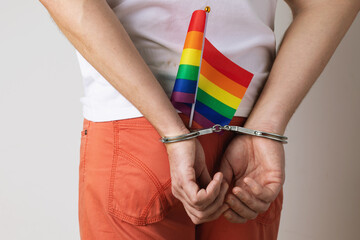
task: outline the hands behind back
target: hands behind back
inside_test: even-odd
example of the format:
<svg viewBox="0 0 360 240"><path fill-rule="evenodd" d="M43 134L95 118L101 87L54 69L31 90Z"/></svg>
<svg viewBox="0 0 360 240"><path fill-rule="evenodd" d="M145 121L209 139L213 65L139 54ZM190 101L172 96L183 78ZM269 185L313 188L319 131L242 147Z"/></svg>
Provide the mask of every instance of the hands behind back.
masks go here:
<svg viewBox="0 0 360 240"><path fill-rule="evenodd" d="M220 170L224 175L224 179L230 184L233 180L234 184L232 192L227 195L225 202L231 207L224 214L225 218L234 223L243 223L250 219L254 219L258 214L266 211L269 207L272 201L274 201L281 189L285 178L284 166L285 162L284 158L284 149L282 143L267 139L253 136L241 135L234 138L228 146L224 154L221 164Z"/></svg>
<svg viewBox="0 0 360 240"><path fill-rule="evenodd" d="M224 204L225 195L228 189L228 184L223 179L223 175L219 172L214 175L212 180L205 163L205 154L201 144L197 139L193 139L189 140L168 144L166 146L169 158L172 187L172 192L174 196L180 200L183 204L187 213L194 224L199 224L205 222L211 221L216 219L228 209L227 204Z"/></svg>
<svg viewBox="0 0 360 240"><path fill-rule="evenodd" d="M250 219L254 219L258 214L266 211L279 193L284 182L285 175L284 170L284 149L282 143L263 138L245 135L241 135L234 138L228 146L221 161L220 172L216 173L212 180L206 166L204 151L199 141L195 139L168 144L166 145L169 158L172 183L172 191L175 197L182 202L187 213L195 225L217 219L222 213L230 222L239 223L243 223ZM234 182L234 187L231 193L228 194L224 204L224 199L229 186L230 182Z"/></svg>

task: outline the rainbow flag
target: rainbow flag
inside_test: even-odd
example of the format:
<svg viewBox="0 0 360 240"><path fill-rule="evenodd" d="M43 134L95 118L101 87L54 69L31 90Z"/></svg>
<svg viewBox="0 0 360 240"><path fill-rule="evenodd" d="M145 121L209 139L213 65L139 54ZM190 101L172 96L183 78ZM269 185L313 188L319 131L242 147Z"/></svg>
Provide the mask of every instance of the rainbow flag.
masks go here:
<svg viewBox="0 0 360 240"><path fill-rule="evenodd" d="M205 36L206 25L208 12L204 10L198 10L193 13L189 26L174 87L171 98L172 104L179 110L190 117L189 127L191 127L192 119L203 127L210 127L216 124L226 125L230 123L254 75L233 62L216 49Z"/></svg>

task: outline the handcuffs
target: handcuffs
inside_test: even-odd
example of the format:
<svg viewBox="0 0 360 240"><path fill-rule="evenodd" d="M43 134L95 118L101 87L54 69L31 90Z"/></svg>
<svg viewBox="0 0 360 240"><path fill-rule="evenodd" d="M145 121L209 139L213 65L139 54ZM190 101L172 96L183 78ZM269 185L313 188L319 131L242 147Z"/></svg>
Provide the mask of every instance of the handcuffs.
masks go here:
<svg viewBox="0 0 360 240"><path fill-rule="evenodd" d="M277 134L271 133L255 130L244 128L245 127L227 125L221 126L220 124L216 124L210 128L194 130L189 133L171 137L165 136L160 139L162 143L172 143L187 140L204 135L210 134L215 132L215 133L223 131L223 130L228 131L245 134L254 136L266 138L284 143L287 143L288 138L285 136Z"/></svg>

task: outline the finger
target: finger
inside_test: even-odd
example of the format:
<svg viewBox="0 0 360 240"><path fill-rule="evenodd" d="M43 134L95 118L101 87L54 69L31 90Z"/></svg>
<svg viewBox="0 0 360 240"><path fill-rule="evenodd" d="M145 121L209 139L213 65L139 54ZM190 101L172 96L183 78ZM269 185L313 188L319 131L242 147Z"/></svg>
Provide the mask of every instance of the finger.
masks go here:
<svg viewBox="0 0 360 240"><path fill-rule="evenodd" d="M185 209L188 215L194 224L200 224L201 222L201 221L198 211L187 202L183 202L184 209Z"/></svg>
<svg viewBox="0 0 360 240"><path fill-rule="evenodd" d="M200 221L191 211L190 209L189 211L189 208L186 202L183 203L184 207L184 208L187 214L191 220L194 224L199 224L200 222Z"/></svg>
<svg viewBox="0 0 360 240"><path fill-rule="evenodd" d="M200 189L200 192L199 190L199 186L193 180L189 180L187 181L183 181L181 185L181 189L180 190L183 197L184 198L191 204L192 204L197 201L197 196L201 191L205 191L204 189Z"/></svg>
<svg viewBox="0 0 360 240"><path fill-rule="evenodd" d="M177 188L174 188L173 192L174 196L180 200L183 204L185 203L190 207L195 209L197 206L194 205L196 204L193 204L189 197L185 192L184 188L181 186Z"/></svg>
<svg viewBox="0 0 360 240"><path fill-rule="evenodd" d="M227 197L226 201L225 201L234 212L235 213L241 217L247 219L254 219L257 217L258 213L249 208L243 203L235 196L233 194L229 194Z"/></svg>
<svg viewBox="0 0 360 240"><path fill-rule="evenodd" d="M225 211L229 210L229 206L227 204L223 204L218 210L219 211L217 211L210 216L208 218L206 221L206 222L213 221L219 218Z"/></svg>
<svg viewBox="0 0 360 240"><path fill-rule="evenodd" d="M218 196L213 203L208 206L204 209L201 209L206 216L209 216L216 212L223 204L224 202L225 196L229 187L229 186L224 180L221 185L221 189L219 194Z"/></svg>
<svg viewBox="0 0 360 240"><path fill-rule="evenodd" d="M198 207L194 207L190 205L186 202L184 202L184 206L191 214L197 218L197 221L202 221L202 222L206 221L210 221L215 218L220 216L225 210L229 208L227 204L224 208L224 199L227 192L229 185L225 182L223 182L221 187L221 191L219 195L215 201L209 206L205 209L199 209Z"/></svg>
<svg viewBox="0 0 360 240"><path fill-rule="evenodd" d="M244 218L235 213L232 209L227 209L229 210L225 211L224 216L229 222L236 223L246 223L247 221L248 220Z"/></svg>
<svg viewBox="0 0 360 240"><path fill-rule="evenodd" d="M188 186L191 184L184 184L184 191L190 201L189 204L199 209L204 209L213 202L214 202L216 198L219 194L222 181L222 173L218 172L214 176L213 180L209 183L206 189L201 189L196 193L194 193L195 187L196 186Z"/></svg>
<svg viewBox="0 0 360 240"><path fill-rule="evenodd" d="M234 187L232 191L235 196L249 208L257 213L261 213L266 211L270 205L270 204L258 199L251 194L245 190L239 187Z"/></svg>
<svg viewBox="0 0 360 240"><path fill-rule="evenodd" d="M247 177L243 179L245 183L250 189L254 195L256 197L265 202L269 203L273 202L280 191L281 189L281 184L279 183L271 183L264 187L254 180L254 179Z"/></svg>
<svg viewBox="0 0 360 240"><path fill-rule="evenodd" d="M183 195L183 198L185 198L184 194L185 195L186 195L188 200L189 199L192 200L192 199L196 199L196 197L199 191L199 187L197 183L196 184L195 170L193 169L188 169L181 172L182 177L179 183L179 189L178 189L181 195Z"/></svg>
<svg viewBox="0 0 360 240"><path fill-rule="evenodd" d="M208 206L209 205L213 203L218 197L221 189L221 186L226 186L221 184L223 183L223 175L221 172L217 172L214 176L213 179L208 185L206 189L206 196L204 196L204 205ZM229 184L225 184L227 185Z"/></svg>
<svg viewBox="0 0 360 240"><path fill-rule="evenodd" d="M184 206L184 207L187 213L194 224L199 224L215 220L221 216L225 211L229 209L229 206L226 204L222 204L219 209L212 214L206 217L199 214L199 211L194 208L190 207L185 201Z"/></svg>

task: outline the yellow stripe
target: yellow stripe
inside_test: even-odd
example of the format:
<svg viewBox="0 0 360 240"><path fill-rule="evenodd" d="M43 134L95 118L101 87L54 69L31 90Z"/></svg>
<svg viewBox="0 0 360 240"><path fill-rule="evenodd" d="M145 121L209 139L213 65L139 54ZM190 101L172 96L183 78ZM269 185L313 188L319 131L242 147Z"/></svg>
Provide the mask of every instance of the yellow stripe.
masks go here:
<svg viewBox="0 0 360 240"><path fill-rule="evenodd" d="M200 66L201 54L201 50L199 50L187 48L183 50L180 62L180 64L183 64L196 66Z"/></svg>
<svg viewBox="0 0 360 240"><path fill-rule="evenodd" d="M213 97L225 104L234 109L237 109L241 101L241 99L233 95L214 84L206 78L201 74L199 78L199 81L198 86L204 91Z"/></svg>

